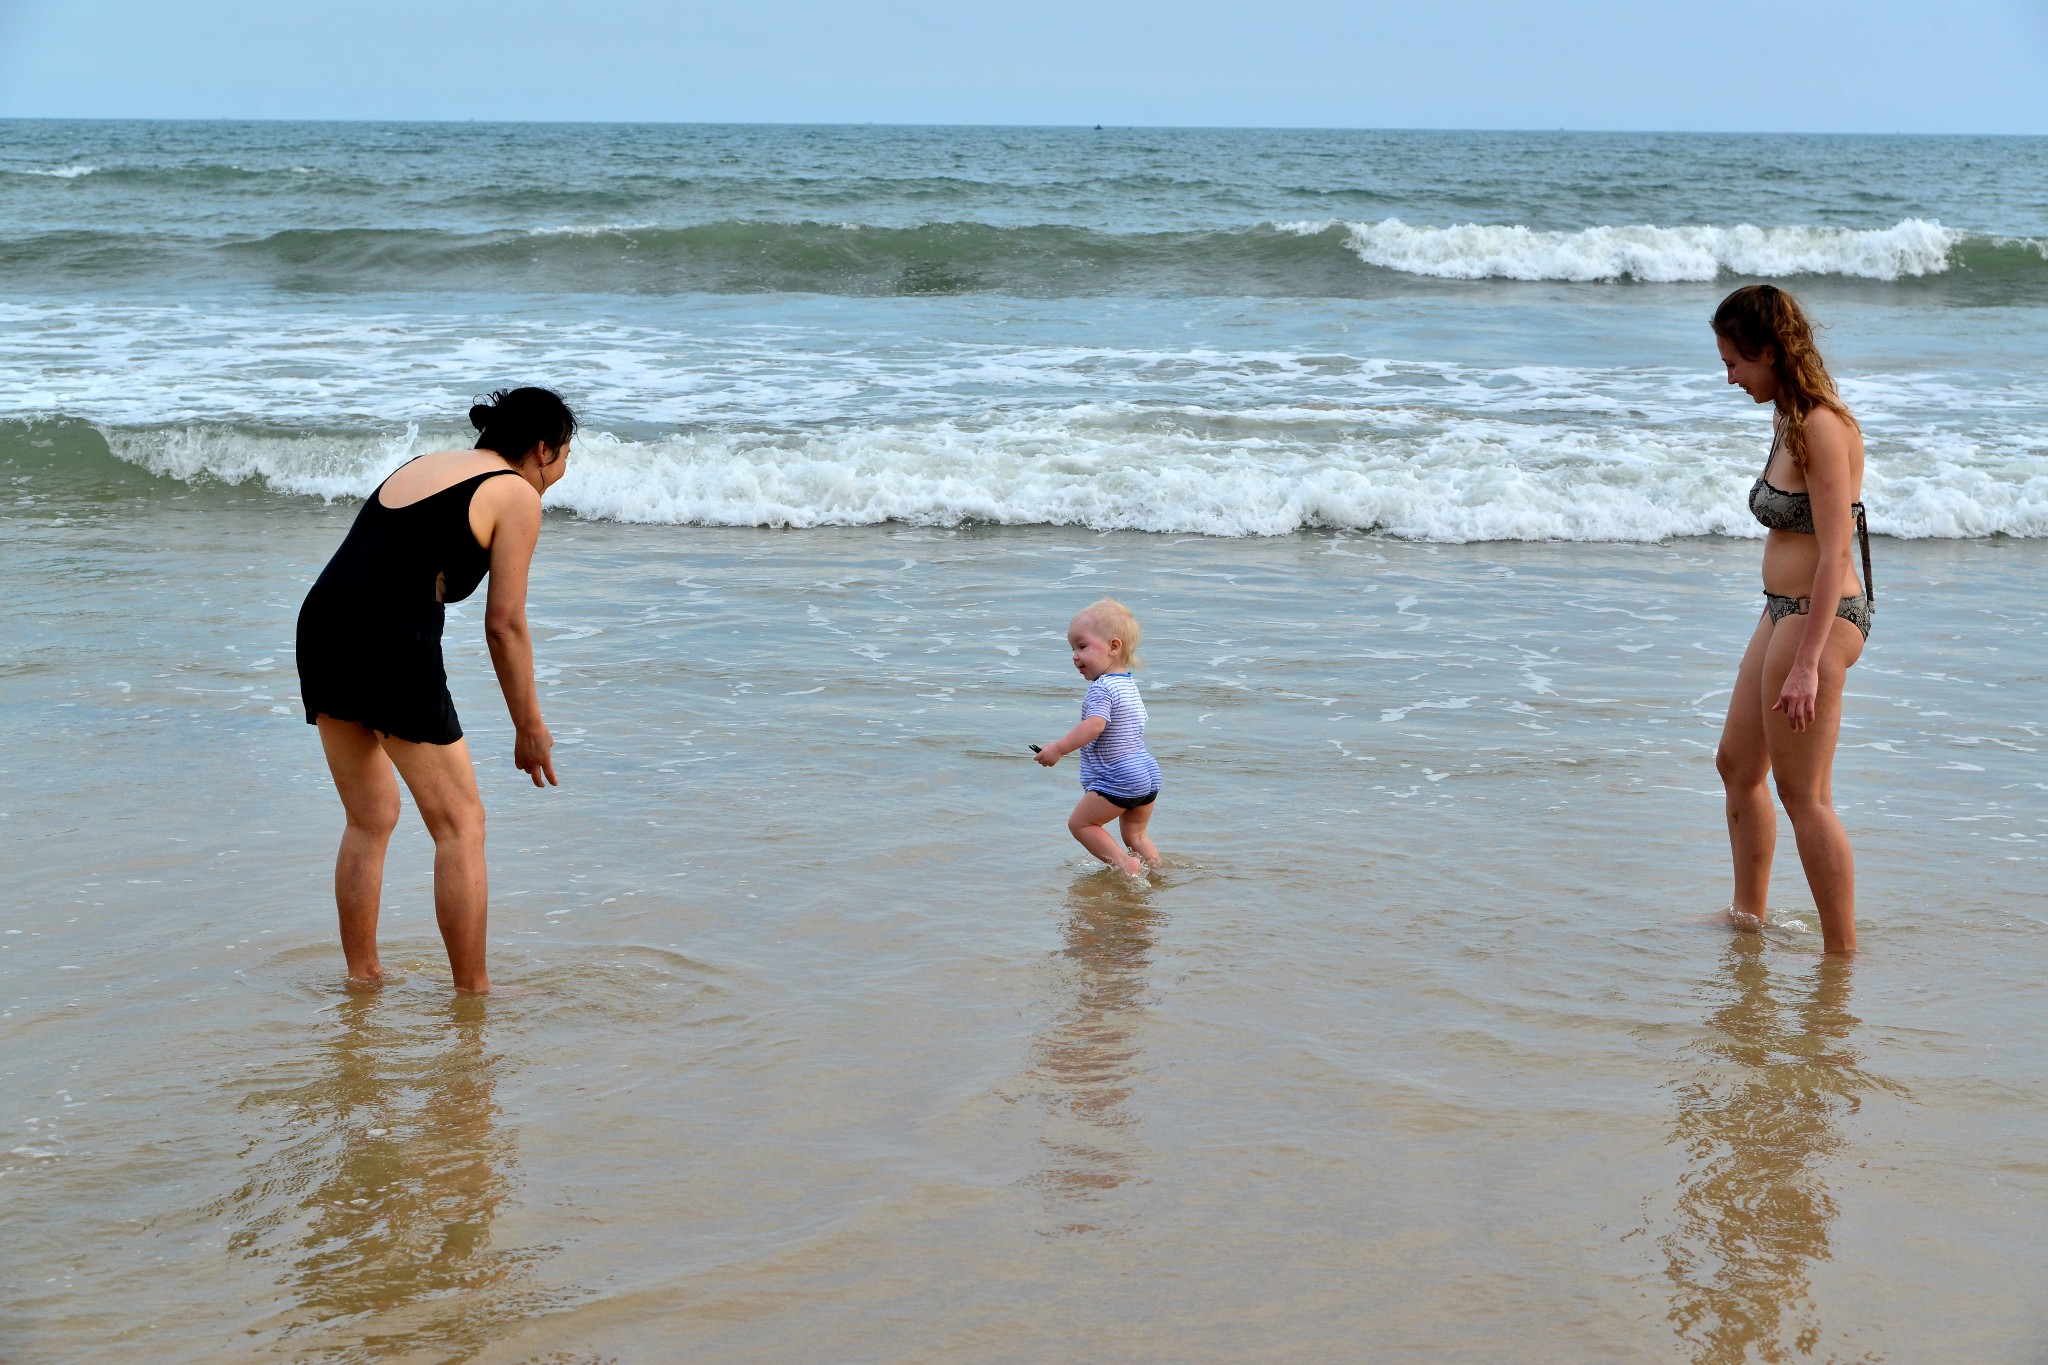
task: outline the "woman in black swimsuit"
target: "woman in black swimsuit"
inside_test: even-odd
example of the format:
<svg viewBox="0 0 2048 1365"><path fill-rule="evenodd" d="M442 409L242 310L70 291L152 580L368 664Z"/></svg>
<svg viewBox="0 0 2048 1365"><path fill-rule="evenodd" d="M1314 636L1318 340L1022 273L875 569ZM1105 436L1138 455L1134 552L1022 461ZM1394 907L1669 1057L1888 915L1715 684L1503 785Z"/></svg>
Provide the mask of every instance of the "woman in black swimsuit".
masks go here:
<svg viewBox="0 0 2048 1365"><path fill-rule="evenodd" d="M1777 826L1766 779L1770 777L1789 816L1829 954L1856 949L1853 854L1832 802L1832 772L1846 671L1859 659L1872 623L1868 541L1860 494L1864 470L1863 438L1815 348L1810 324L1793 296L1768 284L1740 288L1720 304L1712 323L1729 382L1775 409L1774 438L1767 464L1750 493L1751 511L1768 530L1762 567L1766 604L1739 668L1716 760L1724 785L1735 882L1729 918L1739 927L1758 929L1764 921Z"/></svg>
<svg viewBox="0 0 2048 1365"><path fill-rule="evenodd" d="M564 474L576 418L557 394L537 387L497 392L470 411L478 448L419 456L394 472L364 504L348 535L305 599L298 621L297 658L308 723L316 724L347 817L334 879L349 978L374 982L382 977L376 935L384 858L400 810L396 776L404 779L435 842L435 908L458 992L489 991L485 960L487 895L483 809L465 741L447 687L440 649L446 602L463 601L490 575L485 622L491 657L516 730L514 763L539 785L557 783L551 760L552 739L539 711L525 607L529 567L541 524L541 495Z"/></svg>

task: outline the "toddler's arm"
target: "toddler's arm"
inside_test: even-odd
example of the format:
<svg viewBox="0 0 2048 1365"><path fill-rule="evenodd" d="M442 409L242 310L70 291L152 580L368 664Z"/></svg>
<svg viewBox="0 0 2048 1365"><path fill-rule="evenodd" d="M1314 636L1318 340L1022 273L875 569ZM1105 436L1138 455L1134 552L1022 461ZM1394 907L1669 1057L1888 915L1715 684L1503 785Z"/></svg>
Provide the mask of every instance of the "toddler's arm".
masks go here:
<svg viewBox="0 0 2048 1365"><path fill-rule="evenodd" d="M1037 762L1046 767L1053 767L1063 755L1081 748L1094 741L1107 726L1107 716L1090 716L1085 718L1062 738L1042 748L1035 756Z"/></svg>

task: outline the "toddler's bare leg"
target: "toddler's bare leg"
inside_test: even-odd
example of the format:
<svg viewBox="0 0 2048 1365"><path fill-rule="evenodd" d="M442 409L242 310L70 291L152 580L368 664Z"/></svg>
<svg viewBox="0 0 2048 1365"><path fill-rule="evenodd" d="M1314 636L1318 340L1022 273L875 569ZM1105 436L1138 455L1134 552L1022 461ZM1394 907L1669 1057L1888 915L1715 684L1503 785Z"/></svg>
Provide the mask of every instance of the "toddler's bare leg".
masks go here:
<svg viewBox="0 0 2048 1365"><path fill-rule="evenodd" d="M1092 854L1107 864L1134 876L1142 870L1143 865L1138 858L1123 852L1104 826L1123 813L1120 807L1094 792L1086 792L1069 816L1068 827L1073 836Z"/></svg>
<svg viewBox="0 0 2048 1365"><path fill-rule="evenodd" d="M1158 867L1161 858L1148 835L1149 823L1157 804L1156 799L1152 803L1123 812L1119 822L1124 845L1139 857L1147 867Z"/></svg>

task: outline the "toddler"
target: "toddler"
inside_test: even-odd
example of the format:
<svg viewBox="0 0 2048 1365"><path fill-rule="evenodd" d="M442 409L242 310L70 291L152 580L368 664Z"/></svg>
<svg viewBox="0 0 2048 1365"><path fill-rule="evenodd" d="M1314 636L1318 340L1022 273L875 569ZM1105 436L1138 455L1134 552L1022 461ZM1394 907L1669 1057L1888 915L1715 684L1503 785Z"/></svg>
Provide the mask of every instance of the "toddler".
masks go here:
<svg viewBox="0 0 2048 1365"><path fill-rule="evenodd" d="M1132 612L1115 600L1105 598L1084 609L1069 625L1068 636L1074 666L1091 683L1083 704L1083 720L1064 736L1038 750L1037 761L1050 769L1068 752L1080 751L1082 796L1068 820L1068 829L1091 854L1133 876L1159 863L1159 855L1147 832L1161 783L1160 767L1143 745L1146 711L1131 673L1141 632ZM1117 820L1126 851L1120 850L1105 826Z"/></svg>

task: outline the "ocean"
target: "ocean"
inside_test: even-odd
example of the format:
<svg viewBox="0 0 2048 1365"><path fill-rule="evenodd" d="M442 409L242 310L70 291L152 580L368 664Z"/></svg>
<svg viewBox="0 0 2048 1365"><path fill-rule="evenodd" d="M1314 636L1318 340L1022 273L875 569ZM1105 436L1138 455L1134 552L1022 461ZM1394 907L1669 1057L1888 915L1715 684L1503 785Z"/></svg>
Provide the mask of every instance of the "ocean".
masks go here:
<svg viewBox="0 0 2048 1365"><path fill-rule="evenodd" d="M2043 1344L2043 844L2048 663L2048 139L1070 129L14 122L0 137L0 828L10 848L0 982L0 1356L10 1361L849 1359L2037 1360ZM386 882L386 988L345 990L328 883L340 812L296 694L296 606L368 490L409 455L466 443L472 396L521 381L558 387L584 420L535 560L535 647L563 788L523 791L481 638L480 600L450 611L449 668L491 814L493 997L453 1001L434 931L425 834L402 825ZM1780 838L1771 929L1732 939L1714 740L1758 601L1759 534L1742 500L1768 445L1768 414L1725 386L1705 319L1728 288L1762 277L1799 292L1867 437L1877 628L1850 680L1835 795L1859 855L1859 957L1825 960L1790 838ZM1144 888L1092 869L1064 829L1074 773L1028 761L1077 714L1066 618L1105 593L1137 610L1166 868Z"/></svg>

